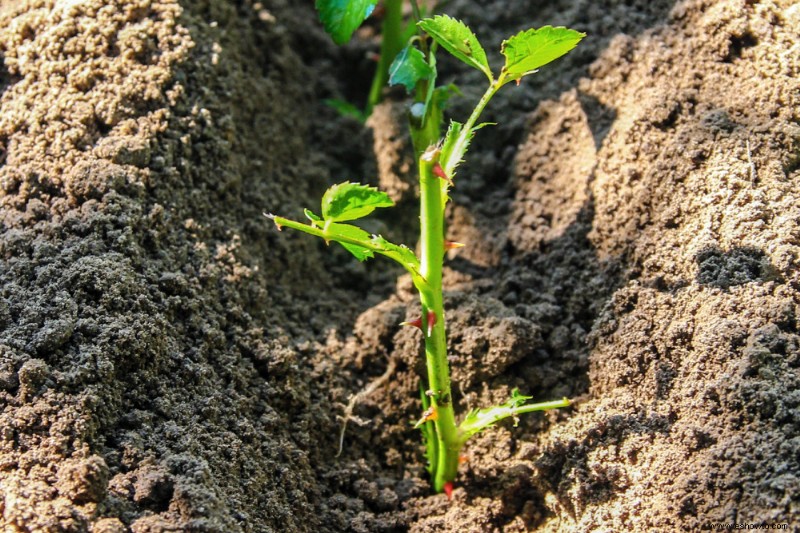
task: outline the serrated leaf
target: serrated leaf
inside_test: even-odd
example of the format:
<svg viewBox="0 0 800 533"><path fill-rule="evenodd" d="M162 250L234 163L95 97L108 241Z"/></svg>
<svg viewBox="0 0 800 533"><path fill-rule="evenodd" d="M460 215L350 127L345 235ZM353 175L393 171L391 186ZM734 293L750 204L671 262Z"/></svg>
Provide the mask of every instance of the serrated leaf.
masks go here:
<svg viewBox="0 0 800 533"><path fill-rule="evenodd" d="M387 194L372 187L356 183L345 182L330 187L323 196L321 208L323 218L327 221L339 222L359 219L373 212L376 208L391 207L394 203Z"/></svg>
<svg viewBox="0 0 800 533"><path fill-rule="evenodd" d="M389 85L404 85L409 93L413 91L420 80L425 80L429 78L432 72L432 68L427 62L424 55L420 50L413 46L407 46L400 52L391 65L389 69Z"/></svg>
<svg viewBox="0 0 800 533"><path fill-rule="evenodd" d="M544 26L538 29L530 29L517 34L502 43L501 50L506 59L506 63L503 69L507 76L507 81L515 81L544 65L564 55L570 51L585 37L584 33L563 27Z"/></svg>
<svg viewBox="0 0 800 533"><path fill-rule="evenodd" d="M474 135L474 130L465 135L461 135L465 124L455 121L451 121L442 146L440 159L444 171L446 175L453 179L455 175L455 170L462 161L465 154Z"/></svg>
<svg viewBox="0 0 800 533"><path fill-rule="evenodd" d="M445 15L438 15L432 18L424 19L418 23L419 27L455 57L467 64L481 71L493 82L493 77L484 49L473 32L462 22Z"/></svg>
<svg viewBox="0 0 800 533"><path fill-rule="evenodd" d="M521 394L518 388L514 388L511 393L511 397L506 404L509 408L514 408L524 404L524 403L533 398L533 396L529 396Z"/></svg>
<svg viewBox="0 0 800 533"><path fill-rule="evenodd" d="M272 214L265 214L280 229L285 227L297 230L323 239L327 242L338 242L361 262L372 257L376 254L380 254L397 262L411 274L413 283L419 288L426 286L426 282L420 273L420 263L413 251L406 246L393 244L379 235L371 235L366 231L356 225L336 223L330 220L324 220L306 208L306 216L311 220L311 224L306 224Z"/></svg>
<svg viewBox="0 0 800 533"><path fill-rule="evenodd" d="M378 0L316 0L315 5L325 29L337 44L342 45L349 41L355 31L372 12Z"/></svg>
<svg viewBox="0 0 800 533"><path fill-rule="evenodd" d="M470 411L459 426L462 441L464 442L473 435L483 430L493 426L498 422L511 417L516 428L518 415L525 413L569 406L570 402L565 398L561 400L531 404L527 402L532 399L532 396L522 395L516 387L512 392L510 399L503 404L481 409L474 409Z"/></svg>

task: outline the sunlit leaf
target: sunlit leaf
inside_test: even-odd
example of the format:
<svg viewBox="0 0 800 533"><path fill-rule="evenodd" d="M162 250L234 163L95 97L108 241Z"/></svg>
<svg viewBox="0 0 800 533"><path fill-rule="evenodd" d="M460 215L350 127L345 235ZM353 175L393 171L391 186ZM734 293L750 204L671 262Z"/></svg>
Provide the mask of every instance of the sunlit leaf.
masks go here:
<svg viewBox="0 0 800 533"><path fill-rule="evenodd" d="M330 187L324 194L322 201L322 215L325 220L337 222L359 219L373 212L376 208L391 207L394 203L387 194L372 187L366 185L345 182Z"/></svg>
<svg viewBox="0 0 800 533"><path fill-rule="evenodd" d="M426 60L424 55L420 50L413 46L408 46L400 52L391 65L389 69L389 85L401 85L405 86L408 92L412 92L419 81L428 79L433 70Z"/></svg>
<svg viewBox="0 0 800 533"><path fill-rule="evenodd" d="M432 18L424 19L418 23L419 27L429 35L438 43L459 60L483 72L491 81L493 78L485 51L475 35L464 23L445 15L439 15Z"/></svg>
<svg viewBox="0 0 800 533"><path fill-rule="evenodd" d="M332 37L335 42L340 45L349 41L355 31L372 12L378 0L316 0L315 5L325 29Z"/></svg>
<svg viewBox="0 0 800 533"><path fill-rule="evenodd" d="M563 27L544 26L538 29L530 29L517 34L502 43L501 51L507 60L503 69L507 81L515 81L526 75L534 72L540 67L564 55L570 51L585 37L584 33Z"/></svg>
<svg viewBox="0 0 800 533"><path fill-rule="evenodd" d="M344 242L344 238L351 240L360 241L368 244L371 239L369 233L355 225L331 223L326 226L325 233L325 238L339 243L361 262L374 257L374 253L371 249L348 242Z"/></svg>

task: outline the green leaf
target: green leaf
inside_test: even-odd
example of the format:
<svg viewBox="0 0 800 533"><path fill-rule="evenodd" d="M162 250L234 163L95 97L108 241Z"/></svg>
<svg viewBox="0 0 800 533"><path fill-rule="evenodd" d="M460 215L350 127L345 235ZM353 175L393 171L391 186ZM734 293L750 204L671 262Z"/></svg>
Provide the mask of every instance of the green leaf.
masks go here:
<svg viewBox="0 0 800 533"><path fill-rule="evenodd" d="M422 287L426 285L425 279L420 274L420 263L413 251L406 246L393 244L379 235L371 235L366 231L354 225L337 223L330 220L323 220L306 208L305 214L311 220L311 224L306 224L272 214L265 214L280 229L286 227L294 229L323 239L327 242L333 241L339 243L360 261L374 257L376 253L394 260L406 269L411 275L415 286Z"/></svg>
<svg viewBox="0 0 800 533"><path fill-rule="evenodd" d="M419 260L411 249L404 245L396 245L388 241L380 235L373 235L371 239L372 243L381 250L382 255L389 257L402 265L413 274L419 275L420 264Z"/></svg>
<svg viewBox="0 0 800 533"><path fill-rule="evenodd" d="M420 80L425 80L429 78L433 70L426 60L424 55L420 50L413 46L407 46L400 52L391 65L389 69L389 85L397 85L401 84L405 86L408 92L412 92Z"/></svg>
<svg viewBox="0 0 800 533"><path fill-rule="evenodd" d="M454 84L450 83L450 84L437 87L434 90L430 101L439 108L443 110L447 108L448 101L454 96L463 96L463 94L459 88Z"/></svg>
<svg viewBox="0 0 800 533"><path fill-rule="evenodd" d="M418 23L419 27L454 56L465 63L481 71L493 82L493 76L484 50L474 33L462 22L445 15L439 15L432 18L424 19Z"/></svg>
<svg viewBox="0 0 800 533"><path fill-rule="evenodd" d="M520 406L524 404L529 400L534 397L521 394L518 388L514 388L511 393L511 397L505 405L511 408L515 408Z"/></svg>
<svg viewBox="0 0 800 533"><path fill-rule="evenodd" d="M355 31L372 12L378 0L316 0L315 5L325 29L337 44L342 45L349 41Z"/></svg>
<svg viewBox="0 0 800 533"><path fill-rule="evenodd" d="M545 26L538 29L531 29L521 32L502 43L501 51L507 60L503 70L507 77L507 81L514 81L534 72L540 67L564 55L570 51L585 37L585 33L562 27Z"/></svg>
<svg viewBox="0 0 800 533"><path fill-rule="evenodd" d="M314 224L320 227L323 222L324 222L323 219L318 216L308 209L304 209L304 213L307 218Z"/></svg>
<svg viewBox="0 0 800 533"><path fill-rule="evenodd" d="M507 418L512 418L517 426L517 416L524 413L566 407L571 404L567 398L560 400L532 404L527 402L533 397L521 394L516 387L512 392L510 399L503 404L482 409L472 409L459 426L461 437L464 442L473 435L483 430L493 426L498 422Z"/></svg>
<svg viewBox="0 0 800 533"><path fill-rule="evenodd" d="M387 194L372 187L360 184L344 182L330 187L322 197L322 215L325 220L337 222L359 219L373 212L376 208L391 207L394 203Z"/></svg>
<svg viewBox="0 0 800 533"><path fill-rule="evenodd" d="M445 174L454 180L456 168L463 160L465 154L474 135L475 128L466 135L462 135L464 124L451 120L451 122L442 145L440 160Z"/></svg>
<svg viewBox="0 0 800 533"><path fill-rule="evenodd" d="M340 116L354 118L363 124L366 120L367 116L365 112L350 102L338 99L324 99L323 103L337 111Z"/></svg>
<svg viewBox="0 0 800 533"><path fill-rule="evenodd" d="M344 237L349 239L368 242L371 238L368 232L354 225L333 223L326 226L325 233L325 237L338 242L348 251L360 261L364 261L374 257L374 252L367 248L350 243L342 242L340 238Z"/></svg>

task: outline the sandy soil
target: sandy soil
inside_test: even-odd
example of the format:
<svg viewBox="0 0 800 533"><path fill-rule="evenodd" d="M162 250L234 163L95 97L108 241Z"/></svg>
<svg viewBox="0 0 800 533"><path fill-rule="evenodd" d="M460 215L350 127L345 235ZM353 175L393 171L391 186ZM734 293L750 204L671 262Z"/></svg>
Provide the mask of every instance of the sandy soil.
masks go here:
<svg viewBox="0 0 800 533"><path fill-rule="evenodd" d="M701 529L713 522L800 524L800 86L800 7L790 0L624 1L452 0L447 11L467 21L490 49L522 27L562 23L589 33L576 52L496 98L485 118L500 125L480 133L454 190L449 235L470 244L447 261L446 296L457 404L462 409L504 400L514 386L543 399L575 397L573 408L525 417L516 429L504 423L473 440L452 501L429 492L419 436L408 424L419 415L420 336L397 324L419 312L409 279L385 264L356 264L346 253L288 232L277 233L260 213L271 210L297 216L333 182L361 178L389 189L400 205L371 229L414 243L414 189L399 101L390 101L364 126L325 107L323 98L364 96L359 84L369 73L369 28L350 46L336 49L320 29L310 1L5 0L0 9L0 530L57 532L268 531L593 531ZM357 406L340 458L336 456L341 415L347 399L384 372L391 358L398 366L388 385ZM451 106L453 118L463 117L482 90L480 75L442 58L443 78L457 80L465 95Z"/></svg>

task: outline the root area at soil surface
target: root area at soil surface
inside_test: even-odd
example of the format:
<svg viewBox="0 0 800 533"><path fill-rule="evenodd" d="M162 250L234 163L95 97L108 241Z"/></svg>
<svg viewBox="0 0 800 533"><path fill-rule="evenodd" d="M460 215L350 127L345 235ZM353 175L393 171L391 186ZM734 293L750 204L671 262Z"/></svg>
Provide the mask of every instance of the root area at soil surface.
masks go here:
<svg viewBox="0 0 800 533"><path fill-rule="evenodd" d="M8 0L0 3L0 530L69 532L355 532L700 530L716 523L800 524L800 51L800 6L789 0L558 0L451 0L446 12L468 23L490 51L517 30L549 24L570 26L589 35L574 52L495 98L483 119L499 125L481 130L459 175L448 214L448 238L469 244L446 260L446 302L455 398L459 411L504 401L515 386L539 400L573 397L573 407L498 425L470 441L452 500L429 491L420 436L409 425L418 418L421 336L399 324L420 312L409 278L385 263L356 263L345 251L272 227L264 210L299 217L335 181L360 180L385 188L399 205L368 229L414 245L416 232L415 189L402 103L393 92L364 126L324 105L325 98L363 99L376 41L367 26L348 47L336 48L320 28L311 1ZM483 90L482 74L442 57L441 78L462 88L447 112L462 121ZM356 404L338 457L341 417L349 400L393 365L387 383Z"/></svg>

